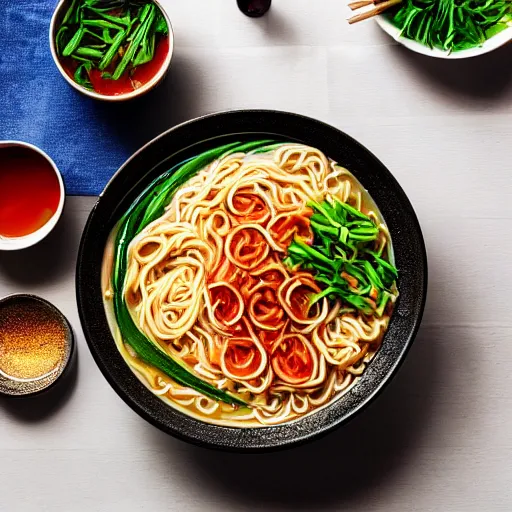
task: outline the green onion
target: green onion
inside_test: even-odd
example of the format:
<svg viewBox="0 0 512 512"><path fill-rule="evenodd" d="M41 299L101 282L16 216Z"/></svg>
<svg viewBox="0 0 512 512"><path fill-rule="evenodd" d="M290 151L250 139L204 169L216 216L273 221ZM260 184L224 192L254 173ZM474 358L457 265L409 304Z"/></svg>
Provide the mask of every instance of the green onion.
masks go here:
<svg viewBox="0 0 512 512"><path fill-rule="evenodd" d="M147 10L143 11L141 18L141 23L134 35L134 37L120 63L113 74L113 79L115 80L119 79L124 72L129 63L133 58L137 49L148 32L155 15L155 9L154 5L146 5Z"/></svg>
<svg viewBox="0 0 512 512"><path fill-rule="evenodd" d="M77 9L77 2L80 0L72 0L72 2L64 17L62 21L62 26L66 25L69 21L74 20L75 20L75 23L77 19L76 17L78 12Z"/></svg>
<svg viewBox="0 0 512 512"><path fill-rule="evenodd" d="M512 13L512 2L508 0L484 0L480 1L472 0L403 0L401 4L394 8L387 15L396 26L401 29L402 36L412 39L432 48L437 48L447 51L457 51L479 46L488 39L506 28Z"/></svg>
<svg viewBox="0 0 512 512"><path fill-rule="evenodd" d="M100 9L97 9L92 7L88 7L90 10L98 14L98 15L106 20L111 22L117 25L117 24L121 24L126 26L126 27L130 25L131 23L130 15L128 14L123 17L119 17L111 16L107 14Z"/></svg>
<svg viewBox="0 0 512 512"><path fill-rule="evenodd" d="M76 83L88 89L92 89L92 85L89 80L88 75L92 67L91 61L85 61L80 65L76 68L74 75L74 79Z"/></svg>
<svg viewBox="0 0 512 512"><path fill-rule="evenodd" d="M97 59L102 58L103 54L104 53L99 50L91 47L81 47L76 50L76 55L78 55Z"/></svg>
<svg viewBox="0 0 512 512"><path fill-rule="evenodd" d="M155 54L155 49L159 40L169 32L164 15L152 0L73 0L65 14L55 36L56 49L59 56L82 62L84 57L90 57L92 65L86 68L82 67L77 75L80 79L80 83L90 83L89 78L85 79L85 74L89 75L93 68L103 72L102 77L117 80L127 73L131 73L138 66L153 61Z"/></svg>
<svg viewBox="0 0 512 512"><path fill-rule="evenodd" d="M103 20L82 20L82 25L91 27L107 29L122 30L122 27L113 23Z"/></svg>
<svg viewBox="0 0 512 512"><path fill-rule="evenodd" d="M103 57L98 66L99 70L104 70L108 66L109 66L126 36L126 30L121 30L116 36L113 40L111 46L107 52L103 56Z"/></svg>
<svg viewBox="0 0 512 512"><path fill-rule="evenodd" d="M66 57L70 56L78 47L81 41L81 40L85 34L85 28L81 27L75 34L64 49L62 53L63 56Z"/></svg>
<svg viewBox="0 0 512 512"><path fill-rule="evenodd" d="M311 305L325 297L332 301L340 299L343 303L354 307L363 314L375 314L381 317L389 301L396 293L395 282L398 276L397 269L374 250L379 243L379 229L368 216L351 205L334 199L320 203L312 201L307 204L316 212L311 216L310 223L314 238L311 246L297 235L288 248L284 263L291 268L299 267L313 271L315 279L323 288L321 292L311 295Z"/></svg>
<svg viewBox="0 0 512 512"><path fill-rule="evenodd" d="M69 27L65 26L62 26L58 31L55 38L57 53L58 55L62 55L63 50L65 46L63 40L64 34L68 29L69 31Z"/></svg>

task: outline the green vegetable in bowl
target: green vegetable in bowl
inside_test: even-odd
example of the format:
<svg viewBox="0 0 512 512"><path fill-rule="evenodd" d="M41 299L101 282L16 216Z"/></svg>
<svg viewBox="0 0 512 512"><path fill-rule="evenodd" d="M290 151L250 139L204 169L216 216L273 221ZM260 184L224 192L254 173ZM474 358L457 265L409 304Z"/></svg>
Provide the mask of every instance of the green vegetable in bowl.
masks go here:
<svg viewBox="0 0 512 512"><path fill-rule="evenodd" d="M56 52L63 65L78 84L90 90L96 90L95 84L101 79L112 81L119 81L121 77L132 76L138 66L146 64L156 59L158 43L167 38L169 30L164 15L152 0L71 0L55 36L55 44Z"/></svg>
<svg viewBox="0 0 512 512"><path fill-rule="evenodd" d="M512 0L403 0L400 5L388 11L387 15L396 26L402 30L401 35L432 48L437 48L447 51L458 51L480 46L488 39L505 29L512 20Z"/></svg>

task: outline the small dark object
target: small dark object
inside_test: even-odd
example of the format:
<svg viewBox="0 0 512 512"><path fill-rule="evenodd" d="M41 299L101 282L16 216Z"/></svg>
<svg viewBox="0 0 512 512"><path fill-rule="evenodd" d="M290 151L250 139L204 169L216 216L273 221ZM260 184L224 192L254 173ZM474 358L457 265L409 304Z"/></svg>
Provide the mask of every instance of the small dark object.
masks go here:
<svg viewBox="0 0 512 512"><path fill-rule="evenodd" d="M237 0L238 7L244 14L250 17L261 17L270 9L271 5L271 0Z"/></svg>

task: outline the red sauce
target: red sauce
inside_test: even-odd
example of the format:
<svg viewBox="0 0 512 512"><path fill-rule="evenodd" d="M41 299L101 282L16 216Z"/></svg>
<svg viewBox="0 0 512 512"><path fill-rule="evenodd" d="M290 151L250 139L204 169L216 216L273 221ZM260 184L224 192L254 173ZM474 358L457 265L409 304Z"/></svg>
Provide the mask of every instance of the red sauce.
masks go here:
<svg viewBox="0 0 512 512"><path fill-rule="evenodd" d="M240 305L234 292L229 287L222 285L210 289L210 297L211 302L214 306L214 313L217 320L222 324L230 325L233 322L240 311Z"/></svg>
<svg viewBox="0 0 512 512"><path fill-rule="evenodd" d="M128 72L126 72L117 80L108 79L102 78L102 71L93 68L89 74L89 78L94 89L98 93L107 96L114 96L129 93L141 87L153 79L163 66L169 52L169 38L164 36L156 45L154 57L150 62L141 65ZM67 73L72 79L76 68L76 62L69 58L64 64ZM115 71L108 69L109 73Z"/></svg>
<svg viewBox="0 0 512 512"><path fill-rule="evenodd" d="M36 231L48 222L55 213L58 207L60 199L60 184L52 166L43 156L31 149L16 147L8 147L0 149L0 236L9 237L19 237L27 235Z"/></svg>
<svg viewBox="0 0 512 512"><path fill-rule="evenodd" d="M262 199L257 195L248 192L246 193L237 193L233 198L233 205L237 212L236 219L243 222L255 222L264 221L270 214L268 207Z"/></svg>
<svg viewBox="0 0 512 512"><path fill-rule="evenodd" d="M312 243L313 239L313 234L310 227L310 218L313 212L310 208L305 208L303 211L297 214L286 214L277 219L269 228L269 232L278 245L285 249L289 246L295 235L305 239L306 243Z"/></svg>
<svg viewBox="0 0 512 512"><path fill-rule="evenodd" d="M283 380L291 384L299 384L305 382L310 379L313 371L313 361L309 351L299 336L295 334L287 334L284 338L275 348L271 361L272 366L276 374Z"/></svg>
<svg viewBox="0 0 512 512"><path fill-rule="evenodd" d="M251 338L228 338L226 341L227 346L226 351L225 363L227 368L232 374L241 378L248 377L256 371L262 362L262 357Z"/></svg>

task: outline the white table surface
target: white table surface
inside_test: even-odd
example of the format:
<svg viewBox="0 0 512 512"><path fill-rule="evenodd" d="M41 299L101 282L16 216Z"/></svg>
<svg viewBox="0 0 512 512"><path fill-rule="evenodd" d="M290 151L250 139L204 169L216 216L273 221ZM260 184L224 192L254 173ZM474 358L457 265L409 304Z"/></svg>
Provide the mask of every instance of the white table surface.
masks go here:
<svg viewBox="0 0 512 512"><path fill-rule="evenodd" d="M395 175L411 199L421 222L429 255L430 287L423 325L402 369L380 398L351 423L320 441L285 452L253 456L219 453L187 445L164 434L142 420L114 393L95 365L83 337L77 313L74 288L75 262L81 231L95 198L69 197L59 228L38 246L22 252L0 254L0 295L26 291L44 296L62 309L73 325L78 341L78 368L73 385L44 399L0 402L0 511L168 511L241 510L462 511L512 511L512 328L510 305L512 240L509 229L512 218L512 46L476 60L443 62L417 56L395 45L371 21L352 28L346 24L345 0L275 0L269 15L257 21L243 17L232 0L166 0L177 40L171 75L158 94L162 102L145 119L155 133L196 115L231 108L274 108L307 114L342 128L377 154Z"/></svg>

